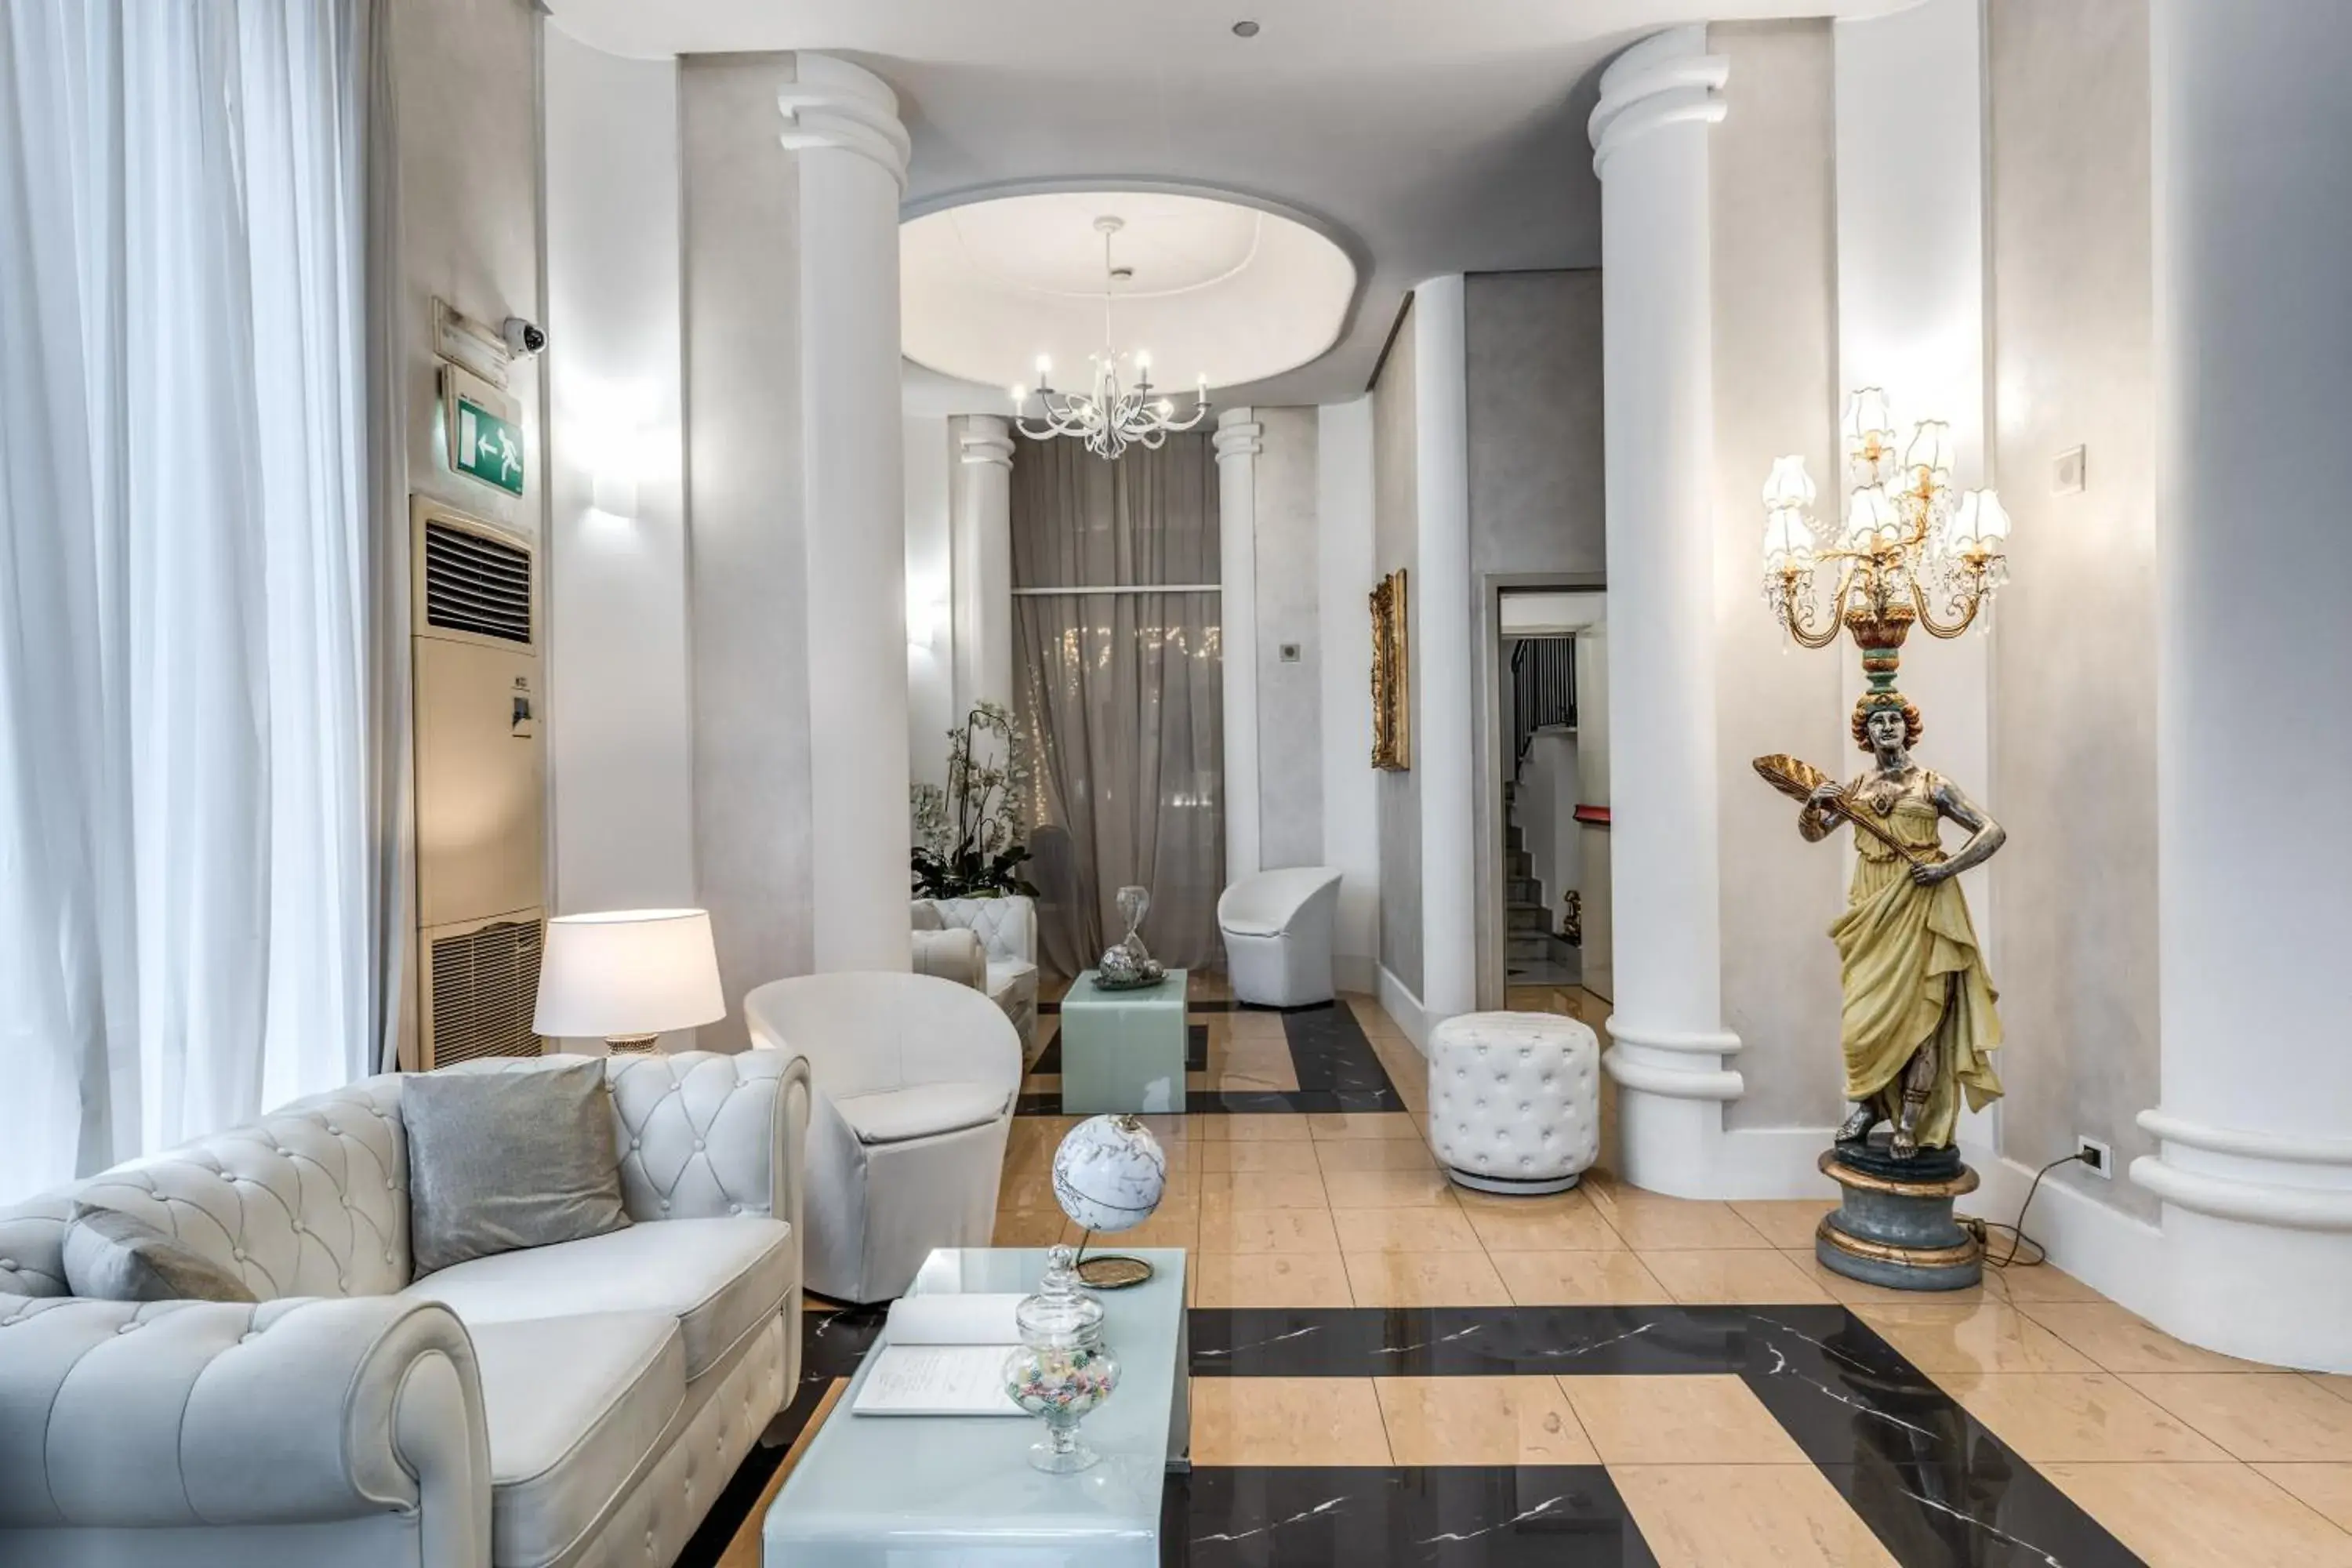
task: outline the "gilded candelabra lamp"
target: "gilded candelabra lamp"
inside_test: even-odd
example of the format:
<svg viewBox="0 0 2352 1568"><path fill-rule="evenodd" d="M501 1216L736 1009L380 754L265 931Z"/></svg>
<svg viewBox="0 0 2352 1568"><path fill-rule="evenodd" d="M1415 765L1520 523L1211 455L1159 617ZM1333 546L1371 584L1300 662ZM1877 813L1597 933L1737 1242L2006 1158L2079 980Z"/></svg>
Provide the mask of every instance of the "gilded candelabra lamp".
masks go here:
<svg viewBox="0 0 2352 1568"><path fill-rule="evenodd" d="M1978 1185L1955 1147L1960 1103L1979 1110L2002 1093L1990 1054L2001 1042L1995 994L1957 876L1999 851L2006 833L1953 782L1913 762L1922 717L1895 686L1902 647L1915 624L1939 638L1956 637L1984 618L2005 577L2009 520L1993 490L1952 491L1953 442L1944 421L1921 420L1898 456L1885 394L1866 387L1849 400L1843 433L1850 488L1842 526L1832 533L1809 515L1815 489L1800 457L1778 458L1765 484L1765 601L1789 637L1805 648L1827 647L1843 628L1860 649L1868 687L1851 715L1851 734L1872 762L1848 784L1790 755L1759 757L1753 765L1768 782L1801 803L1797 828L1807 842L1820 842L1843 823L1854 826L1857 860L1846 910L1829 929L1842 963L1842 1042L1849 1113L1820 1167L1843 1187L1843 1203L1816 1230L1816 1254L1824 1266L1852 1278L1904 1289L1956 1289L1981 1278L1980 1246L1953 1217L1953 1200ZM1946 821L1968 836L1948 852L1941 840Z"/></svg>

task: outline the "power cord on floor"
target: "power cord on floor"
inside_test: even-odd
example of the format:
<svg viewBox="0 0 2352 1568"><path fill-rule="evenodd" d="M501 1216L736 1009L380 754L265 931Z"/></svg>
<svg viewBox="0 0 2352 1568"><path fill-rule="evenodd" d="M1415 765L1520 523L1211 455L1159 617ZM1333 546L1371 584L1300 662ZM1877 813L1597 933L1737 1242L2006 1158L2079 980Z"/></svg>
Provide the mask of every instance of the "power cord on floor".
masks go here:
<svg viewBox="0 0 2352 1568"><path fill-rule="evenodd" d="M1962 1224L1985 1251L1985 1261L1995 1269L2040 1266L2047 1259L2046 1248L2027 1235L2022 1224L2042 1178L2056 1167L2085 1158L2079 1151L2051 1162L2036 1172L2014 1224L2004 1224L1978 1217L1963 1217ZM2007 1253L1997 1259L1990 1255L1991 1233L2007 1232L2011 1238ZM2017 1261L2021 1249L2031 1247L2032 1255L2021 1263Z"/></svg>

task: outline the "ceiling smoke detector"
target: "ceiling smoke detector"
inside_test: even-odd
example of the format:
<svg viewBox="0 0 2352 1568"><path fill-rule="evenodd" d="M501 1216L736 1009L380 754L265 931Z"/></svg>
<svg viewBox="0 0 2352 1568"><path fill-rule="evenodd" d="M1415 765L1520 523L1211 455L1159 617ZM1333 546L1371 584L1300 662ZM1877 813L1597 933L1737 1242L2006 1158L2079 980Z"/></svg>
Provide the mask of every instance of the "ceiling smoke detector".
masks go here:
<svg viewBox="0 0 2352 1568"><path fill-rule="evenodd" d="M1254 20L1244 19L1234 24L1231 30L1234 36L1245 39L1256 37L1260 31L1260 24Z"/></svg>

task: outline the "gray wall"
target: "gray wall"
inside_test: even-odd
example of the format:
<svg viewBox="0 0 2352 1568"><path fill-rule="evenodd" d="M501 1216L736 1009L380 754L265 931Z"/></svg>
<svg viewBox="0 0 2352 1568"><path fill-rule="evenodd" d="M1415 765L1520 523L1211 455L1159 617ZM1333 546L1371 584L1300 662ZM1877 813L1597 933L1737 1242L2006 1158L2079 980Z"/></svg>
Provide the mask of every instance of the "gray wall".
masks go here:
<svg viewBox="0 0 2352 1568"><path fill-rule="evenodd" d="M1801 452L1823 493L1817 509L1833 515L1843 495L1834 441L1838 401L1832 59L1830 25L1810 21L1710 26L1709 48L1730 58L1727 116L1710 135L1714 353L1717 728L1722 1001L1725 1026L1740 1037L1745 1095L1727 1107L1727 1127L1827 1126L1841 1115L1840 970L1825 929L1843 907L1850 860L1842 842L1805 845L1796 831L1796 807L1754 775L1751 758L1790 752L1841 777L1857 771L1841 680L1858 655L1844 638L1827 650L1780 652L1782 637L1760 601L1761 483L1776 456Z"/></svg>
<svg viewBox="0 0 2352 1568"><path fill-rule="evenodd" d="M1401 567L1408 569L1409 645L1413 664L1409 694L1412 735L1418 743L1422 683L1418 676L1420 584L1413 568L1417 548L1416 367L1412 326L1409 311L1399 326L1373 391L1373 432L1375 571L1382 576ZM1412 770L1377 774L1381 883L1380 963L1418 998L1423 983L1422 847L1419 773Z"/></svg>
<svg viewBox="0 0 2352 1568"><path fill-rule="evenodd" d="M797 259L798 185L793 157L775 144L775 92L793 77L790 55L687 56L679 65L685 204L685 296L698 879L702 903L711 910L730 1018L702 1032L704 1046L726 1050L744 1044L739 998L749 986L813 967L805 559L803 542Z"/></svg>
<svg viewBox="0 0 2352 1568"><path fill-rule="evenodd" d="M1255 468L1255 565L1262 864L1268 868L1320 864L1324 860L1318 517L1318 440L1317 411L1311 407L1257 408L1264 433ZM1283 644L1297 645L1299 659L1286 664L1279 657Z"/></svg>
<svg viewBox="0 0 2352 1568"><path fill-rule="evenodd" d="M2155 1147L2132 1119L2158 1101L2155 752L2157 605L2154 574L2149 46L2147 0L1992 0L1990 16L1993 374L1998 485L2014 521L2012 571L1993 636L1996 786L1989 802L2012 836L1992 869L2004 1048L2004 1153L2035 1167L2072 1152L2077 1130L2111 1142L2117 1170ZM2158 1209L2151 1195L2123 1180L2104 1181L2066 1168L2050 1178L2149 1219ZM2051 494L2053 459L2078 443L2086 447L2086 489Z"/></svg>
<svg viewBox="0 0 2352 1568"><path fill-rule="evenodd" d="M1465 292L1471 580L1489 573L1599 572L1604 562L1601 273L1591 270L1470 274Z"/></svg>

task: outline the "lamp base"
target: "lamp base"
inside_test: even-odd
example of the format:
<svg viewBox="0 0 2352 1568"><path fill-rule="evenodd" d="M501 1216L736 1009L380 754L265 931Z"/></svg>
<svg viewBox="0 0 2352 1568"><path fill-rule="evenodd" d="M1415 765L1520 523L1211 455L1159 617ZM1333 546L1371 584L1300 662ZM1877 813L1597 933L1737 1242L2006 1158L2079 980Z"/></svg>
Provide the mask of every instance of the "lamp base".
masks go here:
<svg viewBox="0 0 2352 1568"><path fill-rule="evenodd" d="M605 1042L611 1055L656 1054L658 1048L658 1034L615 1036L607 1037Z"/></svg>

